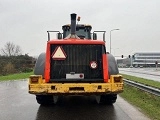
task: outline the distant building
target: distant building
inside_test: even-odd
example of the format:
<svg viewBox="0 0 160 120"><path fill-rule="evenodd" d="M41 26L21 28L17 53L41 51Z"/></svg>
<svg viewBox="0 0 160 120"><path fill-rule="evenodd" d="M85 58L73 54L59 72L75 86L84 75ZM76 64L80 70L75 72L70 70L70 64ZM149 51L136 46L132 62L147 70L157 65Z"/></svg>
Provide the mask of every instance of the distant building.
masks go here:
<svg viewBox="0 0 160 120"><path fill-rule="evenodd" d="M158 66L158 63L160 63L160 52L138 52L140 53L135 53L132 57L131 59L132 63L133 66L136 67L155 67L156 65L156 61Z"/></svg>
<svg viewBox="0 0 160 120"><path fill-rule="evenodd" d="M156 67L156 63L157 63L157 67L160 67L160 52L138 52L140 53L135 53L132 55L130 55L130 58L128 57L121 59L117 59L117 63L119 67L132 67L130 66L137 67Z"/></svg>

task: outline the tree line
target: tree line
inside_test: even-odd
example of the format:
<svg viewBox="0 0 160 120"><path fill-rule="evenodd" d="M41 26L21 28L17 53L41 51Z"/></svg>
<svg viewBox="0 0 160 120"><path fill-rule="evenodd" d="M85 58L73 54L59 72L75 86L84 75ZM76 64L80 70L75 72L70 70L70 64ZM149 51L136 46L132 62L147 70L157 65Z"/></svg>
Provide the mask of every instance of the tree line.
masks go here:
<svg viewBox="0 0 160 120"><path fill-rule="evenodd" d="M7 42L4 47L0 49L0 75L5 75L17 73L24 72L29 72L33 71L34 66L36 59L31 56L27 55L28 54L22 55L22 51L20 47L21 46L15 45L15 44L11 42Z"/></svg>

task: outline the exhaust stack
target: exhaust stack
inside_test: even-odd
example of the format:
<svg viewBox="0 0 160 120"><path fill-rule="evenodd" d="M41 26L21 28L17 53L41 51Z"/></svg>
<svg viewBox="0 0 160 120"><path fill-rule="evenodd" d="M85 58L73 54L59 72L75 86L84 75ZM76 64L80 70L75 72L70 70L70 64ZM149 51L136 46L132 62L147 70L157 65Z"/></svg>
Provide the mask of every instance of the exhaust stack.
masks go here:
<svg viewBox="0 0 160 120"><path fill-rule="evenodd" d="M69 15L71 15L71 27L70 25L71 29L71 34L70 34L64 39L70 39L71 38L76 39L80 39L76 34L76 18L77 14L73 13Z"/></svg>
<svg viewBox="0 0 160 120"><path fill-rule="evenodd" d="M75 35L76 29L76 18L77 14L73 13L71 15L71 35Z"/></svg>

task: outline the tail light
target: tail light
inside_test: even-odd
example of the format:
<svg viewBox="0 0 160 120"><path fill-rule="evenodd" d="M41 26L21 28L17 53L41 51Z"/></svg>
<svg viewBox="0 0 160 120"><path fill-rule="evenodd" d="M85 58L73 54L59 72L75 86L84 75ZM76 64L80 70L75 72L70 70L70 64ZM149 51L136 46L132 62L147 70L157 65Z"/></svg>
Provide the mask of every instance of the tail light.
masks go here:
<svg viewBox="0 0 160 120"><path fill-rule="evenodd" d="M122 82L123 79L122 76L118 76L114 77L114 82L117 83L118 82Z"/></svg>
<svg viewBox="0 0 160 120"><path fill-rule="evenodd" d="M42 77L43 76L37 75L31 75L30 78L30 80L29 80L31 84L38 84L40 81Z"/></svg>
<svg viewBox="0 0 160 120"><path fill-rule="evenodd" d="M79 77L82 78L85 76L82 74L80 74Z"/></svg>

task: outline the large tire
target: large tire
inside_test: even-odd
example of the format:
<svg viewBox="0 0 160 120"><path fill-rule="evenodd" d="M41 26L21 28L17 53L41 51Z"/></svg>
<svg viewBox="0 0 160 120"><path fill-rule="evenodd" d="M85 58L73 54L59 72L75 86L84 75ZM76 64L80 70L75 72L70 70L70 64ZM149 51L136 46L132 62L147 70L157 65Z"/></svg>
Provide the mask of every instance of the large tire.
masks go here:
<svg viewBox="0 0 160 120"><path fill-rule="evenodd" d="M52 95L36 95L37 104L38 103L42 105L49 105L54 104L54 100Z"/></svg>
<svg viewBox="0 0 160 120"><path fill-rule="evenodd" d="M37 75L42 75L44 77L45 61L46 54L45 53L41 53L38 58L35 65L34 74Z"/></svg>
<svg viewBox="0 0 160 120"><path fill-rule="evenodd" d="M117 64L115 58L112 54L108 53L107 52L108 61L108 65L109 75L115 75L119 74L119 72Z"/></svg>
<svg viewBox="0 0 160 120"><path fill-rule="evenodd" d="M106 104L111 105L116 102L117 96L117 94L109 94L107 95L102 95L101 94L99 103L102 104Z"/></svg>

